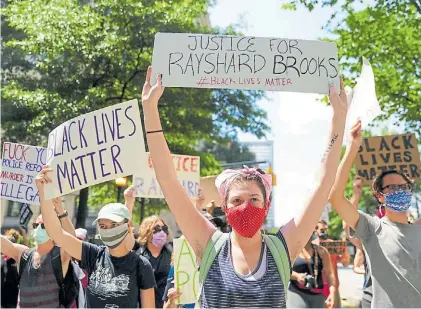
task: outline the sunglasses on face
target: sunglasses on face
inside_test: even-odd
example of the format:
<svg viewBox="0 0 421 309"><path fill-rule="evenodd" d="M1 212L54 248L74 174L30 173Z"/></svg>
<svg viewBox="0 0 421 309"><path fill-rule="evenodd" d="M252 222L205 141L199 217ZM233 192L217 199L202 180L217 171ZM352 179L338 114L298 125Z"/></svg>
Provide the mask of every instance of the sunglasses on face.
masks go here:
<svg viewBox="0 0 421 309"><path fill-rule="evenodd" d="M154 225L154 230L153 232L154 234L159 232L164 231L167 235L168 233L168 227L167 225L163 225L162 228L160 225L156 225L155 227Z"/></svg>
<svg viewBox="0 0 421 309"><path fill-rule="evenodd" d="M405 191L407 192L412 191L412 185L408 184L404 184L400 185L390 184L392 185L388 185L382 188L382 190L387 189L392 192L395 192L399 190Z"/></svg>
<svg viewBox="0 0 421 309"><path fill-rule="evenodd" d="M41 229L45 229L45 227L44 223L38 224L40 223L33 223L33 229L36 229L40 224L41 228Z"/></svg>

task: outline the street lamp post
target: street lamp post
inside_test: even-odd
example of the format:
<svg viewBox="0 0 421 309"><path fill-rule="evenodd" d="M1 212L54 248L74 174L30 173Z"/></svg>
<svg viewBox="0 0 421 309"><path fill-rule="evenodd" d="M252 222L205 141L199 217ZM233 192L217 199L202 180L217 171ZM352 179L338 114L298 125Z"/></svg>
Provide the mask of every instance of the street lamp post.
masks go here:
<svg viewBox="0 0 421 309"><path fill-rule="evenodd" d="M119 202L121 197L122 188L126 185L127 181L128 180L124 177L120 177L120 178L115 179L115 181L117 188L117 202Z"/></svg>

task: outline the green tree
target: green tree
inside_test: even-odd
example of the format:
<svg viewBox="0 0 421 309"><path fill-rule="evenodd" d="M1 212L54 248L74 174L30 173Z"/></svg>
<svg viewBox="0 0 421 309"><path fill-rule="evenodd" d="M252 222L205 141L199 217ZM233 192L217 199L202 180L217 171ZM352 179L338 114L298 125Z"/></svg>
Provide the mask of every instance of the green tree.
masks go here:
<svg viewBox="0 0 421 309"><path fill-rule="evenodd" d="M420 35L421 31L421 0L402 0L398 1L386 0L372 1L372 5L366 7L361 10L362 1L347 0L343 1L333 0L293 0L284 5L284 8L295 9L301 5L311 11L317 7L325 7L330 6L336 9L324 28L330 33L329 40L334 40L338 44L340 61L343 73L349 78L355 78L360 71L360 59L362 55L368 58L373 68L376 84L376 92L383 110L385 114L382 119L395 115L400 123L405 123L407 129L417 133L419 138L421 138L421 45Z"/></svg>
<svg viewBox="0 0 421 309"><path fill-rule="evenodd" d="M3 83L1 113L3 140L46 146L48 133L64 121L85 113L130 99L139 98L146 70L151 61L155 32L178 32L233 33L233 28L223 29L207 28L197 22L210 6L208 0L167 0L161 1L147 0L143 1L133 0L120 1L110 0L86 1L80 0L15 0L3 2L2 15L2 77ZM195 151L198 141L221 142L227 137L236 139L236 128L262 138L268 130L265 120L267 114L257 106L256 101L262 98L263 92L259 91L192 89L168 88L160 102L160 113L167 140L173 153L201 155L202 174L207 175L219 170L219 164L212 155ZM87 200L81 197L78 208L86 208ZM86 189L82 197L88 197ZM84 224L83 214L80 225Z"/></svg>

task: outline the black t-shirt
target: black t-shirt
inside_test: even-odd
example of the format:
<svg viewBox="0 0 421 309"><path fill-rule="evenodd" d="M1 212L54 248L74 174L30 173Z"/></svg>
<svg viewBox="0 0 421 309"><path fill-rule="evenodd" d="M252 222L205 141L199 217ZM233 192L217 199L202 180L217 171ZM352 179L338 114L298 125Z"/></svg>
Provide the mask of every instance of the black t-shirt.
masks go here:
<svg viewBox="0 0 421 309"><path fill-rule="evenodd" d="M106 247L83 242L82 249L82 254L81 267L88 272L89 282L86 292L86 300L88 308L135 308L139 307L140 297L140 291L156 287L152 268L147 259L140 257L133 251L122 257L114 257L110 255Z"/></svg>
<svg viewBox="0 0 421 309"><path fill-rule="evenodd" d="M154 273L156 283L157 287L155 289L155 298L156 308L163 308L163 298L165 290L167 283L168 274L170 270L171 266L171 262L172 248L168 245L163 247L159 256L155 258L146 247L143 247L139 250L137 252L141 251L141 255L147 259L148 259L152 266Z"/></svg>

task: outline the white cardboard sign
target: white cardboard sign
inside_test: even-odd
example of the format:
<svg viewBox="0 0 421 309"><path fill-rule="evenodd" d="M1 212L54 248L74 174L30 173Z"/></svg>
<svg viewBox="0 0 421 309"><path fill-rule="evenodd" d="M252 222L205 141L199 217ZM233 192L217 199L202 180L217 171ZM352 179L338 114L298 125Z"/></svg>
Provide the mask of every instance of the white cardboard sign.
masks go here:
<svg viewBox="0 0 421 309"><path fill-rule="evenodd" d="M190 245L184 237L180 237L182 238L174 239L174 251L173 253L175 257L174 272L175 288L179 290L182 293L177 302L179 304L188 304L195 303L198 297L200 291L199 278L199 272L197 268L196 259L195 253Z"/></svg>
<svg viewBox="0 0 421 309"><path fill-rule="evenodd" d="M173 154L172 156L178 179L190 197L194 198L198 196L200 185L200 156L178 155ZM153 198L165 198L156 178L156 176L149 152L147 155L147 163L142 165L147 167L138 174L133 175L133 182L136 188L136 197Z"/></svg>
<svg viewBox="0 0 421 309"><path fill-rule="evenodd" d="M47 163L53 170L50 176L52 183L45 186L46 199L58 197L86 187L132 174L139 173L145 168L146 156L142 126L137 100L132 100L92 112L72 119L60 125L49 134L47 153Z"/></svg>
<svg viewBox="0 0 421 309"><path fill-rule="evenodd" d="M154 84L156 74L163 74L163 85L170 87L216 88L262 90L315 93L328 94L328 80L333 79L336 89L340 89L339 85L338 52L336 44L332 42L278 38L252 37L200 34L176 33L156 33L155 38L152 62L153 71L151 83Z"/></svg>
<svg viewBox="0 0 421 309"><path fill-rule="evenodd" d="M346 132L360 119L362 123L362 130L367 129L368 125L369 124L382 113L378 100L376 96L374 73L370 63L365 57L362 57L362 68L360 76L357 81L356 86L352 89L348 95L348 102L350 105L348 113L347 112Z"/></svg>
<svg viewBox="0 0 421 309"><path fill-rule="evenodd" d="M38 174L46 163L46 149L41 147L12 143L8 142L4 142L3 146L2 155L1 183L1 198L13 201L34 205L40 205L38 190L35 183L35 179Z"/></svg>

